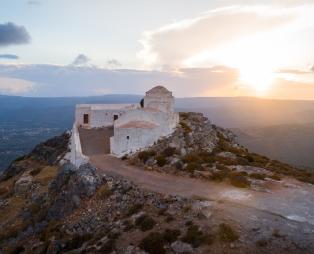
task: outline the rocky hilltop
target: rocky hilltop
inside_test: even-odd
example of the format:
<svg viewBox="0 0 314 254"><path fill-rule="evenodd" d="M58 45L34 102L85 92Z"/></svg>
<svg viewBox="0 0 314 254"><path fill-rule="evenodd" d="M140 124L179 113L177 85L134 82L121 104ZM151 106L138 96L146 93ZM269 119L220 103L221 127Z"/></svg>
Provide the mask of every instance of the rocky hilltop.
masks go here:
<svg viewBox="0 0 314 254"><path fill-rule="evenodd" d="M288 218L244 203L206 197L198 195L180 195L178 193L166 194L162 191L153 191L120 176L107 174L90 164L86 164L76 168L65 160L69 145L69 135L65 134L37 145L31 153L13 162L0 178L0 253L123 253L127 254L144 253L158 254L169 253L313 253L314 225L306 221ZM211 124L203 115L195 113L181 113L180 124L172 135L159 141L149 149L122 158L123 163L144 171L158 172L162 175L178 176L187 179L193 178L193 182L221 188L235 194L244 189L257 196L270 194L272 186L284 185L293 191L310 192L313 181L313 175L305 171L301 171L287 165L250 152L236 143L235 137L231 132ZM180 186L178 182L172 184Z"/></svg>

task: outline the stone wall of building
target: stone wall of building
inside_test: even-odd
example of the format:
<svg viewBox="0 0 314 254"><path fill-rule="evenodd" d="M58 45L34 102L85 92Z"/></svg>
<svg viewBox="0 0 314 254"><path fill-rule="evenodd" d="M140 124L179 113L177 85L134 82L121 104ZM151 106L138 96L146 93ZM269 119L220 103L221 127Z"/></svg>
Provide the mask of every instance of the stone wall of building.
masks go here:
<svg viewBox="0 0 314 254"><path fill-rule="evenodd" d="M102 105L77 105L76 109L75 120L78 126L81 126L85 128L96 128L112 126L114 123L114 118L115 114L119 118L126 112L133 109L138 107L137 105L127 104L107 104ZM88 114L89 121L87 125L84 122L84 114Z"/></svg>
<svg viewBox="0 0 314 254"><path fill-rule="evenodd" d="M111 153L117 156L121 156L127 153L135 152L151 145L160 138L160 136L158 128L116 128L114 136L110 138L111 149Z"/></svg>
<svg viewBox="0 0 314 254"><path fill-rule="evenodd" d="M71 152L70 159L71 163L78 167L83 164L87 163L89 160L89 158L87 156L83 155L81 145L78 129L76 124L74 123L72 130L71 138L70 143L71 141Z"/></svg>
<svg viewBox="0 0 314 254"><path fill-rule="evenodd" d="M144 109L131 110L126 114L116 121L114 125L114 137L110 139L111 152L119 156L125 153L134 152L142 148L145 148L149 146L154 144L160 137L167 136L172 133L179 121L179 117L177 113L165 113L157 110L149 109L144 108ZM138 123L140 125L132 128L132 123L134 124ZM128 128L124 128L120 127L129 124ZM151 125L155 127L146 128L148 127L144 125ZM143 127L140 128L141 123L143 123Z"/></svg>

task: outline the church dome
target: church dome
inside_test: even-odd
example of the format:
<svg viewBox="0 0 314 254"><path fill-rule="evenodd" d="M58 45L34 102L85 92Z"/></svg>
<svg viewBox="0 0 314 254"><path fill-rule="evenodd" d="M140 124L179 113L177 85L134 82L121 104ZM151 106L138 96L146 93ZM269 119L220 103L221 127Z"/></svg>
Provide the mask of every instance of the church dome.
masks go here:
<svg viewBox="0 0 314 254"><path fill-rule="evenodd" d="M160 96L167 97L172 96L172 92L169 91L169 90L162 86L156 86L154 87L148 91L146 92L146 96Z"/></svg>

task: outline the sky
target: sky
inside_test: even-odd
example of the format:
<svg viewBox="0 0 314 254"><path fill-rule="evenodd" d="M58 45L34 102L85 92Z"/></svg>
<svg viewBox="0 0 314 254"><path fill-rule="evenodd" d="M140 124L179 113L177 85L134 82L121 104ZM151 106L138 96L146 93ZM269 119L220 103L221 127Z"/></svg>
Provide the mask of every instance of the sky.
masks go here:
<svg viewBox="0 0 314 254"><path fill-rule="evenodd" d="M163 85L172 90L177 97L203 96L253 96L266 98L314 100L314 1L303 0L267 1L241 0L131 0L1 0L0 9L0 94L30 96L81 96L111 94L141 94L155 85Z"/></svg>

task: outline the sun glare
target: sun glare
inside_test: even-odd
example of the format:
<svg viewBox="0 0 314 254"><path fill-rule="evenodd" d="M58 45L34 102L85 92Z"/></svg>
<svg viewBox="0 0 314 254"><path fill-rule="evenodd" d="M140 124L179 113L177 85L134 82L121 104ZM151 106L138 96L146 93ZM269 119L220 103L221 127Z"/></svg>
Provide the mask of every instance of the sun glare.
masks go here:
<svg viewBox="0 0 314 254"><path fill-rule="evenodd" d="M266 93L271 87L275 77L273 70L268 68L264 66L249 65L247 66L243 66L239 67L240 76L239 81L241 84L249 87L254 89L256 91L257 95L262 95Z"/></svg>

